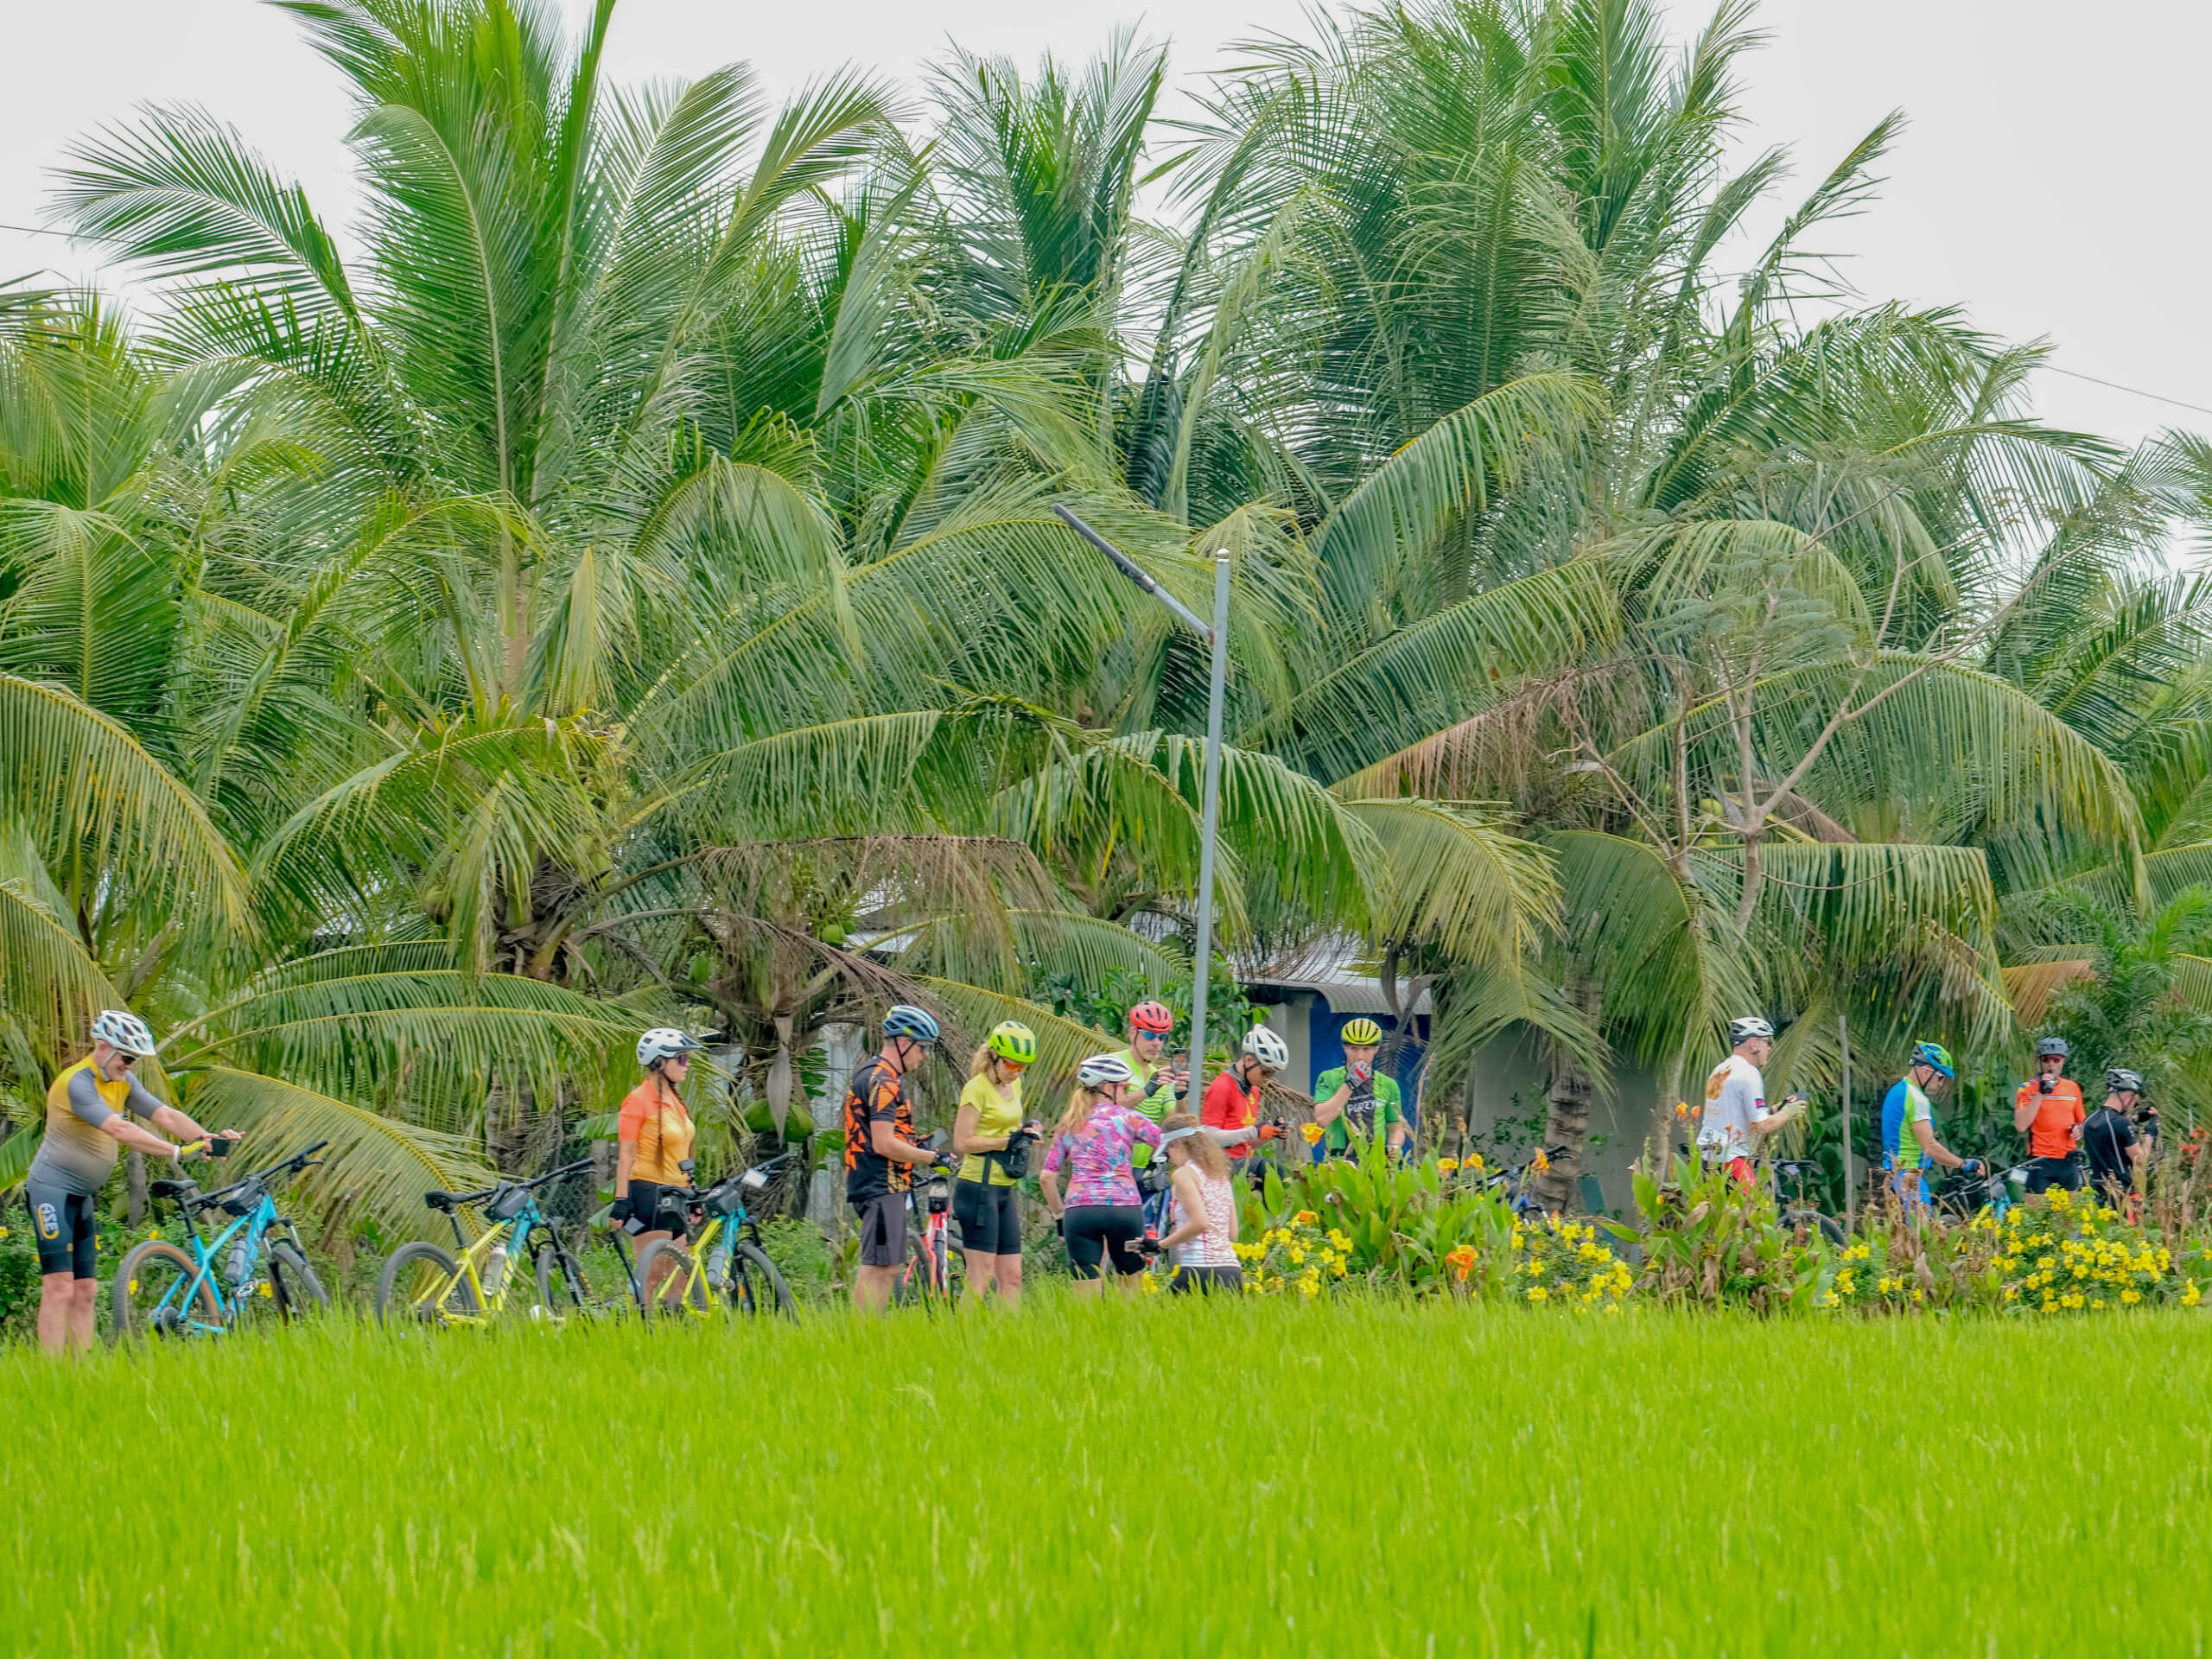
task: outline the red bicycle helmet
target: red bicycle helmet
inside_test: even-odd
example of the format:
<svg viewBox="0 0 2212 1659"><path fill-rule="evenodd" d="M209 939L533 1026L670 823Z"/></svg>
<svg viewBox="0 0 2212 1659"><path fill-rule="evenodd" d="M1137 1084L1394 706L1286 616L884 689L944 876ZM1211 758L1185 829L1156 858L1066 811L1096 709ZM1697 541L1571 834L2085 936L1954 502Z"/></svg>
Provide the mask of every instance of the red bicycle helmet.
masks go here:
<svg viewBox="0 0 2212 1659"><path fill-rule="evenodd" d="M1129 1010L1128 1020L1131 1029L1141 1032L1164 1034L1173 1032L1173 1015L1166 1007L1159 1001L1148 1000L1139 1003Z"/></svg>

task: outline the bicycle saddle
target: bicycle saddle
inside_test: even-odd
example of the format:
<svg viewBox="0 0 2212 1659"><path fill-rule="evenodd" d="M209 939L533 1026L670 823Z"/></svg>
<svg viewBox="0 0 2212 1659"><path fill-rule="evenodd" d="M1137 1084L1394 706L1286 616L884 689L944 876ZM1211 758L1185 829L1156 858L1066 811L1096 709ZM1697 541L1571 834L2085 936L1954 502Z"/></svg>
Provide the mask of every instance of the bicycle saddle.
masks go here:
<svg viewBox="0 0 2212 1659"><path fill-rule="evenodd" d="M158 1199L172 1201L197 1193L196 1183L190 1180L163 1179L149 1183L148 1192L149 1197Z"/></svg>

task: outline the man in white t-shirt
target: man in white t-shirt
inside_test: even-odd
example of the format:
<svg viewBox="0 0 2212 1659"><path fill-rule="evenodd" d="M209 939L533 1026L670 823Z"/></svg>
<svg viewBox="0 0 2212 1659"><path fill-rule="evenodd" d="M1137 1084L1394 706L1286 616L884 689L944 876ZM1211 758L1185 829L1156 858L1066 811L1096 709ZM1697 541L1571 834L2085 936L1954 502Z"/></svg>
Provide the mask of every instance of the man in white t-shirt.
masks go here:
<svg viewBox="0 0 2212 1659"><path fill-rule="evenodd" d="M1734 1051L1709 1075L1698 1147L1707 1159L1725 1163L1731 1176L1747 1192L1756 1181L1753 1163L1760 1140L1795 1121L1807 1109L1803 1097L1792 1096L1777 1111L1769 1112L1761 1069L1772 1050L1773 1027L1764 1017L1750 1016L1732 1020L1728 1030Z"/></svg>

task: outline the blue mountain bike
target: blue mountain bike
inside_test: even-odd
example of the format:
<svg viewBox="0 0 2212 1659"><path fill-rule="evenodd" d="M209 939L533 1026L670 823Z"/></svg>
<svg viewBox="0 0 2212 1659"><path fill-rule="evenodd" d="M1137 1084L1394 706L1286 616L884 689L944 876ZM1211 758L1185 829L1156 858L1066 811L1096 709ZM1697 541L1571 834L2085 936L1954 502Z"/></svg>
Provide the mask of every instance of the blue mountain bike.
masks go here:
<svg viewBox="0 0 2212 1659"><path fill-rule="evenodd" d="M164 1238L149 1238L125 1253L112 1284L112 1335L118 1340L219 1335L264 1312L281 1323L327 1306L327 1295L308 1262L293 1223L277 1211L271 1185L323 1161L315 1157L327 1141L213 1192L204 1193L192 1179L158 1179L148 1187L149 1199L176 1204L183 1218L188 1249ZM211 1239L203 1230L201 1220L211 1214L233 1219Z"/></svg>

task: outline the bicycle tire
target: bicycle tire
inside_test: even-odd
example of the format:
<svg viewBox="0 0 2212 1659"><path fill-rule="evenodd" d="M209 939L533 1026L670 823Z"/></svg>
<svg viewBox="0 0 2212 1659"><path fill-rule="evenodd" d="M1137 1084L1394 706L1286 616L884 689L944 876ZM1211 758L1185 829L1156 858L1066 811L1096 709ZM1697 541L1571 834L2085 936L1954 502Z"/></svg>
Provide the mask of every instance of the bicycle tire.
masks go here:
<svg viewBox="0 0 2212 1659"><path fill-rule="evenodd" d="M449 1313L474 1317L480 1313L474 1286L465 1275L458 1275L457 1262L437 1244L420 1240L401 1244L386 1261L379 1276L375 1303L378 1324L397 1325L442 1323ZM442 1275L447 1288L435 1304L423 1300L436 1281L430 1279L430 1270ZM412 1274L408 1290L400 1290L402 1280Z"/></svg>
<svg viewBox="0 0 2212 1659"><path fill-rule="evenodd" d="M1802 1227L1818 1233L1829 1245L1840 1249L1847 1243L1847 1237L1844 1229L1838 1221L1815 1210L1802 1209L1787 1211L1783 1217L1783 1224L1794 1228Z"/></svg>
<svg viewBox="0 0 2212 1659"><path fill-rule="evenodd" d="M733 1316L753 1317L768 1311L786 1318L796 1318L796 1303L781 1273L762 1249L749 1242L738 1243L732 1256L730 1288L727 1299ZM766 1287L773 1307L765 1310L760 1305L761 1294L753 1286L756 1276Z"/></svg>
<svg viewBox="0 0 2212 1659"><path fill-rule="evenodd" d="M164 1239L145 1240L128 1251L119 1264L111 1287L111 1342L142 1341L149 1337L184 1334L172 1327L156 1327L151 1316L167 1293L181 1281L188 1282L198 1271L197 1265L183 1249ZM211 1286L202 1280L194 1298L194 1315L210 1325L221 1323L221 1310Z"/></svg>
<svg viewBox="0 0 2212 1659"><path fill-rule="evenodd" d="M540 1307L544 1317L557 1323L565 1319L570 1313L618 1313L635 1306L630 1298L603 1306L593 1300L588 1283L582 1276L580 1263L572 1268L554 1246L544 1243L536 1251L534 1260Z"/></svg>
<svg viewBox="0 0 2212 1659"><path fill-rule="evenodd" d="M712 1310L711 1293L703 1275L696 1271L693 1259L680 1240L671 1238L651 1241L638 1255L638 1282L640 1287L639 1304L645 1321L650 1325L658 1319L676 1318L685 1313L703 1316ZM645 1288L652 1285L652 1270L665 1258L673 1263L656 1294L646 1295Z"/></svg>
<svg viewBox="0 0 2212 1659"><path fill-rule="evenodd" d="M327 1311L330 1299L302 1252L289 1241L277 1241L270 1244L270 1275L279 1319L289 1325L305 1316Z"/></svg>

